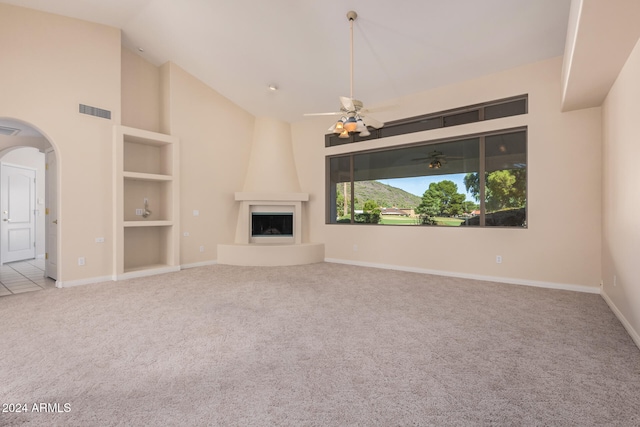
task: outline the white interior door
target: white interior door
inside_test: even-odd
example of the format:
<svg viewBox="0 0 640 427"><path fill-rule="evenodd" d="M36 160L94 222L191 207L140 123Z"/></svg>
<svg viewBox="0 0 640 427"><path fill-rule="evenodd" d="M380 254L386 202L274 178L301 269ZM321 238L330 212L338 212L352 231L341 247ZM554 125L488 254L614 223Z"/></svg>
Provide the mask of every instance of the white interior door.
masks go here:
<svg viewBox="0 0 640 427"><path fill-rule="evenodd" d="M57 281L58 271L57 260L58 220L57 197L57 164L55 152L52 150L47 150L45 159L46 165L45 171L46 191L45 196L46 200L45 219L46 246L45 265L45 275Z"/></svg>
<svg viewBox="0 0 640 427"><path fill-rule="evenodd" d="M35 181L36 173L34 169L10 165L2 163L0 167L0 206L2 220L0 227L1 238L0 245L0 256L3 263L35 258Z"/></svg>

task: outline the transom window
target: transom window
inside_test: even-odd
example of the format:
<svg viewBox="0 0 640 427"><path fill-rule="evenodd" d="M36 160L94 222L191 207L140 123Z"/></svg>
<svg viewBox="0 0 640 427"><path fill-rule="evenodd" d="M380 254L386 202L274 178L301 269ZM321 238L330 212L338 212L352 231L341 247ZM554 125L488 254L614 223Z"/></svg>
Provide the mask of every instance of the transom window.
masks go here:
<svg viewBox="0 0 640 427"><path fill-rule="evenodd" d="M525 228L527 223L527 128L518 128L443 140L418 143L405 146L366 151L327 157L327 223L400 225L461 226L483 227L488 226L516 227Z"/></svg>
<svg viewBox="0 0 640 427"><path fill-rule="evenodd" d="M481 121L490 120L528 113L528 94L514 97L443 111L407 118L386 123L384 127L377 129L369 128L370 135L362 137L358 134L353 134L346 138L339 138L339 134L331 134L325 135L325 146L328 147L375 139L383 138L392 136L466 124Z"/></svg>

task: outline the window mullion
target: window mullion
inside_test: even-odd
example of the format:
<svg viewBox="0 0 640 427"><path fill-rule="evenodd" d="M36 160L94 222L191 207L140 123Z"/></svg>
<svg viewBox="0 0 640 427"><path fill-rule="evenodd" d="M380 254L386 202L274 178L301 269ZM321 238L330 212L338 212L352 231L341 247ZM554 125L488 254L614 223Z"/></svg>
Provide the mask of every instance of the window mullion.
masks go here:
<svg viewBox="0 0 640 427"><path fill-rule="evenodd" d="M481 136L479 139L479 166L478 177L480 200L480 214L479 225L484 228L485 224L485 160L485 137Z"/></svg>
<svg viewBox="0 0 640 427"><path fill-rule="evenodd" d="M354 177L354 157L352 154L350 157L350 199L351 215L350 220L351 224L355 224L355 206L354 202L355 198L354 194L355 190Z"/></svg>

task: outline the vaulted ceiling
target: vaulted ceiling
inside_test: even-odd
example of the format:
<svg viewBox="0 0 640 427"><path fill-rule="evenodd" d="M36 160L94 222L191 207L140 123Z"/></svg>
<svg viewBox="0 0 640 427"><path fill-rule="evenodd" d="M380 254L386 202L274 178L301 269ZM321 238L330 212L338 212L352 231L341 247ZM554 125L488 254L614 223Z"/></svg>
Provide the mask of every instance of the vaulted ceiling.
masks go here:
<svg viewBox="0 0 640 427"><path fill-rule="evenodd" d="M354 25L354 96L371 106L410 94L472 78L563 54L571 0L405 0L401 1L343 0L75 0L0 0L5 3L31 8L113 26L122 29L123 44L156 65L172 61L254 115L274 117L291 122L302 120L305 112L335 111L339 108L338 95L349 96L349 24L345 13L354 9L359 15ZM278 91L269 90L269 85L277 85Z"/></svg>

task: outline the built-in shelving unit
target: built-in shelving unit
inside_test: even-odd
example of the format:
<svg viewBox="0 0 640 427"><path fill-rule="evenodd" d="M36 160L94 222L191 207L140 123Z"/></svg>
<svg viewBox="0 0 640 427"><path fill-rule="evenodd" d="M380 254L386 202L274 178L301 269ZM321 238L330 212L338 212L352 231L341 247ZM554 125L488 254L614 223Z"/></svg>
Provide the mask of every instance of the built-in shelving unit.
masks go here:
<svg viewBox="0 0 640 427"><path fill-rule="evenodd" d="M113 276L114 280L162 273L179 270L179 143L178 139L169 135L117 125L114 129L114 267Z"/></svg>

